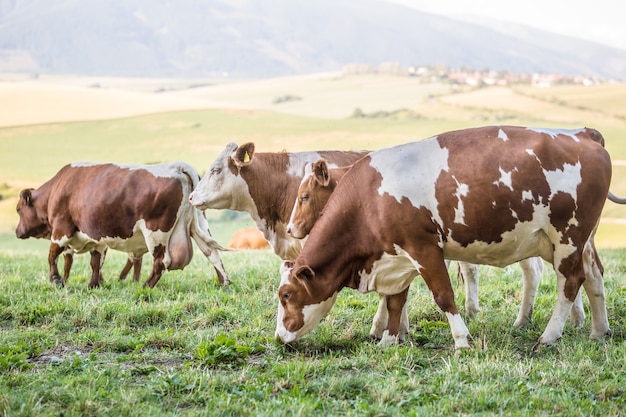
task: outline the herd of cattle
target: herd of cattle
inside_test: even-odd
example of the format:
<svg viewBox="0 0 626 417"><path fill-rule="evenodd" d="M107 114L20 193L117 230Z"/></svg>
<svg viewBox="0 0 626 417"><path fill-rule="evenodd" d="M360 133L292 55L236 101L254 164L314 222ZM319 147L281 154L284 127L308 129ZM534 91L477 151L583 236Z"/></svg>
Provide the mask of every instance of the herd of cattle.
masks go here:
<svg viewBox="0 0 626 417"><path fill-rule="evenodd" d="M611 162L601 134L594 129L558 130L505 126L491 126L450 132L422 140L372 152L338 151L256 153L254 143L228 144L201 179L193 167L181 162L147 165L75 163L66 166L39 188L22 190L17 207L20 220L16 230L17 238L43 238L51 240L48 258L51 282L63 285L68 278L74 253L90 252L92 273L89 288L102 284L101 268L108 248L126 252L129 258L119 277L123 280L134 267L133 279L139 280L143 254L150 253L154 267L143 286L154 287L165 270L183 269L192 260L192 238L213 265L222 286L230 282L219 253L226 249L211 236L203 210L210 208L249 212L264 240L250 231L228 247L254 247L268 243L282 260L276 334L286 344L313 330L330 309L344 286L381 295L370 333L386 344L402 341L409 330L406 301L411 281L420 274L437 304L447 316L456 348L469 347L469 332L457 308L448 272L448 261L459 261L467 292L465 310L469 318L478 311L478 263L502 267L520 261L523 279L523 297L515 326L525 325L530 319L545 260L553 265L557 278L556 308L538 343L551 344L560 338L568 315L575 326L581 326L585 319L580 291L582 285L588 297L592 319L591 338L600 339L609 332L603 281L603 268L592 240L606 199L625 205L626 200L610 194ZM62 253L65 257L63 278L59 275L57 260Z"/></svg>

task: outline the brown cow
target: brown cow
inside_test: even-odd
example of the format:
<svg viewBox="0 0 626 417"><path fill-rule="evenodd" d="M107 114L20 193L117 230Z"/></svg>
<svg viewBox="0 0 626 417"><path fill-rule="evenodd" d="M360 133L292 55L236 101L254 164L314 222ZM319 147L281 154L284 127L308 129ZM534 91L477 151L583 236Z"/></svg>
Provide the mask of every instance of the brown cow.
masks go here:
<svg viewBox="0 0 626 417"><path fill-rule="evenodd" d="M107 247L126 252L136 259L149 252L154 260L152 272L144 285L152 287L158 282L164 270L182 269L190 262L193 254L192 238L215 267L220 283L225 284L228 280L218 251L226 249L211 238L205 216L189 204L188 195L199 180L199 176L190 165L180 162L146 165L129 165L78 163L65 166L50 180L37 189L26 189L21 192L17 207L20 220L16 230L17 237L21 238L49 236L52 243L58 246L57 257L65 247L77 252L90 251L92 272L89 288L98 286L102 283L101 265L103 255ZM52 250L49 256L51 271L56 260Z"/></svg>
<svg viewBox="0 0 626 417"><path fill-rule="evenodd" d="M368 152L325 151L286 153L255 153L255 144L247 143L240 146L230 142L213 163L189 197L192 204L202 210L209 209L228 209L248 212L277 255L283 259L292 260L298 255L302 247L302 242L286 234L286 227L299 184L304 173L305 164L324 158L332 167L350 165Z"/></svg>
<svg viewBox="0 0 626 417"><path fill-rule="evenodd" d="M288 233L297 238L303 238L307 236L320 215L331 194L336 187L340 180L351 167L329 168L323 159L308 165L299 188L293 210L287 228ZM543 261L537 257L520 260L519 264L522 271L523 285L523 294L519 312L514 324L515 328L527 325L531 319L535 300L543 270ZM459 262L459 268L464 279L466 295L465 304L466 316L471 318L479 312L478 291L478 266L465 262ZM387 326L388 316L383 296L369 334L380 339ZM582 298L578 296L570 314L571 321L576 328L584 325L585 315L583 307ZM408 315L405 308L402 314L400 329L400 339L409 330Z"/></svg>
<svg viewBox="0 0 626 417"><path fill-rule="evenodd" d="M437 304L447 316L457 348L469 347L469 332L457 309L445 261L451 259L501 267L536 255L553 264L558 279L556 308L538 343L552 344L560 338L567 317L582 285L588 295L592 319L591 338L601 339L609 332L603 284L603 270L592 237L608 195L611 176L611 163L601 134L594 129L558 130L503 126L492 126L445 133L435 137L373 152L356 163L344 176L327 202L323 214L311 230L306 245L294 263L285 263L280 284L276 334L285 343L296 340L313 329L332 307L340 290L347 286L363 292L375 291L386 296L390 319L384 341L390 343L398 341L401 314L411 282L419 273L429 287Z"/></svg>
<svg viewBox="0 0 626 417"><path fill-rule="evenodd" d="M228 248L237 249L265 249L270 247L268 242L257 228L246 228L238 231L234 233L227 245Z"/></svg>

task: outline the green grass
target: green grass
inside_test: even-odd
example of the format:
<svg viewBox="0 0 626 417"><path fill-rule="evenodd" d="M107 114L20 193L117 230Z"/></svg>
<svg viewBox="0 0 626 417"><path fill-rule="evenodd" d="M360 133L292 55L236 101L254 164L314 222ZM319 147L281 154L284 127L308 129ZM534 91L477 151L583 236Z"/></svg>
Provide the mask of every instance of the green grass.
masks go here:
<svg viewBox="0 0 626 417"><path fill-rule="evenodd" d="M0 414L15 416L48 415L233 415L348 415L586 415L619 416L626 406L626 361L626 249L600 251L604 263L608 314L613 333L603 344L589 340L589 317L581 330L566 325L564 336L554 347L532 349L550 317L556 296L554 273L547 271L539 289L533 322L526 329L512 329L522 291L518 267L481 269L481 313L467 324L473 336L472 349L455 353L449 327L423 282L417 279L412 287L409 303L411 331L406 343L384 349L367 337L377 303L377 296L342 290L335 306L317 329L293 345L278 345L274 338L279 259L270 251L225 253L222 258L234 284L221 289L212 268L198 252L186 270L166 272L154 289L144 289L136 283L114 279L126 259L121 253L111 252L104 266L106 283L100 289L88 290L89 271L88 256L77 256L69 283L62 289L48 283L45 242L31 240L11 248L11 237L0 238ZM457 305L463 306L464 294L457 290ZM146 278L149 261L141 279Z"/></svg>

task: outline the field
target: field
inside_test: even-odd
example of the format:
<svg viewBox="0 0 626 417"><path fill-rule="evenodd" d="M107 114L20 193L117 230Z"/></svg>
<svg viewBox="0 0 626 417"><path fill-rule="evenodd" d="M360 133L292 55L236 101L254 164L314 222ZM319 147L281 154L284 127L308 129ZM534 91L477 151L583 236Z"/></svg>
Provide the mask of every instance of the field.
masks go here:
<svg viewBox="0 0 626 417"><path fill-rule="evenodd" d="M79 416L86 415L294 415L298 416L425 415L621 415L626 405L625 369L626 345L626 249L601 251L606 270L607 307L613 334L602 343L589 340L589 317L581 330L566 325L564 336L554 347L532 348L548 321L555 301L554 273L546 272L541 284L531 325L523 329L512 328L519 304L521 286L518 267L482 268L480 296L482 312L468 323L473 338L471 351L455 352L448 324L421 279L414 282L409 300L411 332L405 344L383 349L367 336L378 298L344 289L330 314L315 331L293 345L283 346L273 340L279 260L269 251L226 253L223 259L234 283L226 289L219 288L215 274L198 252L184 272L167 272L154 289L142 289L139 284L115 279L126 258L112 252L104 266L106 282L102 288L88 291L89 267L86 255L77 257L70 282L65 288L56 288L47 281L45 251L35 247L0 251L0 413L12 416L51 415ZM465 295L457 283L457 303L462 306ZM450 275L457 277L454 265Z"/></svg>
<svg viewBox="0 0 626 417"><path fill-rule="evenodd" d="M27 186L37 187L67 163L80 160L144 163L184 160L203 173L227 142L255 141L258 151L329 149L375 149L426 137L448 130L490 124L509 124L572 128L591 125L603 133L615 164L612 191L626 196L626 109L626 84L589 86L559 86L545 89L528 86L496 87L473 89L445 84L425 84L406 77L383 75L363 75L319 74L279 79L239 81L219 80L146 80L64 77L41 77L35 81L18 75L0 75L0 191L0 234L11 234L17 222L15 199L19 190ZM626 210L622 207L607 203L597 241L600 247L626 247ZM352 117L357 109L363 117ZM230 236L218 236L224 241Z"/></svg>
<svg viewBox="0 0 626 417"><path fill-rule="evenodd" d="M223 260L234 284L221 289L211 267L198 250L186 270L167 272L153 290L117 278L126 256L110 252L104 265L105 285L93 291L86 288L90 273L87 255L77 256L68 286L57 289L47 281L47 241L14 238L16 196L22 187L37 187L67 163L82 160L140 163L185 160L203 173L227 142L255 142L258 151L323 149L375 149L429 136L452 129L490 124L505 124L573 128L587 125L602 131L615 164L611 190L623 197L626 193L626 84L540 88L525 86L472 88L418 82L405 76L323 74L271 80L143 80L41 76L37 81L17 74L0 75L0 249L0 414L14 416L47 415L475 415L622 415L626 406L625 365L626 343L626 207L607 202L596 241L604 264L608 314L613 332L603 344L589 340L590 320L579 330L566 325L564 336L554 347L532 348L548 321L556 298L554 273L547 266L538 296L532 322L526 329L511 328L520 303L520 268L481 268L481 314L467 323L473 338L471 351L456 352L447 322L420 278L412 285L409 311L412 330L405 344L383 349L367 336L378 298L346 289L329 315L316 330L293 345L283 346L274 341L279 259L270 251L223 253ZM224 244L236 229L253 225L248 215L210 210L207 214L213 235ZM462 311L464 296L454 263L451 269L458 304ZM144 281L152 263L145 260Z"/></svg>

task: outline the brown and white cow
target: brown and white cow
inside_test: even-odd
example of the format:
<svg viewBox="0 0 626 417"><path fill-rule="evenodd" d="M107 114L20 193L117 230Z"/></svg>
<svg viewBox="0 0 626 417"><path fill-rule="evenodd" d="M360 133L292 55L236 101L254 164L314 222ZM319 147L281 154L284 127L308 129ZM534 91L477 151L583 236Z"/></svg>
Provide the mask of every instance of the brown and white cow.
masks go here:
<svg viewBox="0 0 626 417"><path fill-rule="evenodd" d="M144 286L154 287L165 270L181 269L190 263L193 253L191 237L214 266L220 283L225 284L228 280L218 251L225 249L211 237L206 219L202 213L189 204L189 195L199 180L197 172L189 165L181 162L147 165L96 164L87 162L66 165L51 179L37 189L26 189L21 192L17 207L20 218L16 231L17 238L49 237L53 245L59 247L57 257L65 247L77 252L91 252L92 277L89 283L90 288L99 286L102 282L101 265L104 252L109 248L127 252L132 259L137 259L149 252L154 260L152 271ZM51 268L56 259L51 251L49 257Z"/></svg>
<svg viewBox="0 0 626 417"><path fill-rule="evenodd" d="M246 143L240 146L230 142L212 164L190 196L191 203L199 209L226 209L248 212L277 255L286 260L294 260L301 250L302 242L286 234L286 227L304 170L306 164L324 158L332 167L350 165L368 152L325 151L286 153L255 153L255 143Z"/></svg>
<svg viewBox="0 0 626 417"><path fill-rule="evenodd" d="M390 319L385 337L391 342L397 340L401 314L411 282L418 273L429 287L437 304L447 316L457 348L469 347L469 332L457 309L445 259L502 267L529 257L538 256L553 264L557 275L558 296L553 314L538 342L550 345L560 338L567 317L582 284L588 296L592 318L591 338L600 339L609 332L603 284L603 270L592 237L609 191L611 176L611 162L600 133L593 129L557 130L504 126L492 126L445 133L435 137L373 152L356 163L341 180L327 202L323 214L312 228L302 252L293 264L285 263L281 276L276 334L285 343L294 341L314 329L332 307L340 290L347 286L363 292L375 291L386 296Z"/></svg>
<svg viewBox="0 0 626 417"><path fill-rule="evenodd" d="M307 236L320 215L331 194L336 187L340 180L351 167L329 168L323 159L307 165L287 228L287 232L292 236L301 239ZM522 271L523 285L522 301L518 315L514 323L515 328L527 325L531 319L535 300L543 269L543 261L538 256L520 260L519 264ZM477 265L464 262L458 262L465 286L465 315L470 318L476 315L479 310L478 293L479 271ZM387 326L388 318L385 297L382 297L370 331L370 335L381 338ZM585 316L582 300L579 294L569 316L575 328L584 325ZM400 328L400 339L409 331L408 316L405 305L402 314Z"/></svg>

